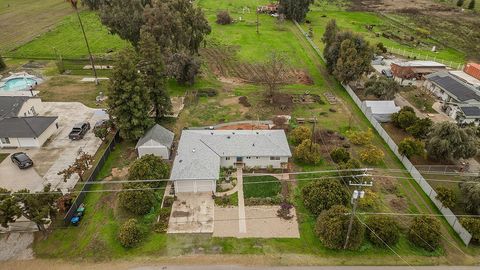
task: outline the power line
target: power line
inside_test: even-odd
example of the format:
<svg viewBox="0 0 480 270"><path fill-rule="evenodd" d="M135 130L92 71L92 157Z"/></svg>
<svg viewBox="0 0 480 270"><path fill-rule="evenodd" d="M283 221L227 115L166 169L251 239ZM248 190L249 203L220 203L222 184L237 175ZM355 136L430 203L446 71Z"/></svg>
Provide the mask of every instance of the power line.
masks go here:
<svg viewBox="0 0 480 270"><path fill-rule="evenodd" d="M411 268L415 270L415 268L413 267L401 256L391 247L380 237L376 234L374 230L373 230L364 222L357 216L356 216L360 223L361 223L377 237L381 241L397 256Z"/></svg>

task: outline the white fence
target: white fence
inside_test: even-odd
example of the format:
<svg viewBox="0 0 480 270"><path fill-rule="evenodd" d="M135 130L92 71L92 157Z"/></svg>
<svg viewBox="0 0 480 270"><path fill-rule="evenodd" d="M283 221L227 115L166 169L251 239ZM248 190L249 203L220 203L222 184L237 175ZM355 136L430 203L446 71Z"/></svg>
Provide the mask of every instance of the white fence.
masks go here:
<svg viewBox="0 0 480 270"><path fill-rule="evenodd" d="M366 107L354 92L348 85L343 85L343 86L355 103L361 110L375 129L380 135L408 171L412 177L419 185L425 193L429 197L464 243L466 246L470 243L472 236L460 223L458 219L450 209L443 206L441 202L436 199L437 194L434 190L410 161L410 160L398 152L398 147L393 140L383 128L380 123L376 120ZM297 22L294 22L320 57L324 60L322 53L316 44L310 39L308 35Z"/></svg>
<svg viewBox="0 0 480 270"><path fill-rule="evenodd" d="M447 61L442 59L437 58L436 56L424 55L412 52L405 49L402 49L390 47L386 47L388 51L388 52L406 57L413 58L420 60L433 61L441 63L445 65L454 69L461 70L463 70L464 66L464 64L459 63L451 61Z"/></svg>

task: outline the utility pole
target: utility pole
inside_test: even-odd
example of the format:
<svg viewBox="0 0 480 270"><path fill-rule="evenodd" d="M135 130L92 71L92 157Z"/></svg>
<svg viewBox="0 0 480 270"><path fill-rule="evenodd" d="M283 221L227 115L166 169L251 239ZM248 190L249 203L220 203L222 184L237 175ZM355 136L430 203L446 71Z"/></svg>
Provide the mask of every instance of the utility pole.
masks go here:
<svg viewBox="0 0 480 270"><path fill-rule="evenodd" d="M345 249L347 248L351 232L358 202L358 200L363 198L365 193L362 189L364 188L362 187L369 187L373 186L373 182L368 182L364 181L363 184L360 180L359 183L353 183L351 180L348 185L358 187L358 190L354 190L352 195L351 202L353 206L349 224L346 238L345 243L343 248ZM365 174L361 177L365 176L369 176ZM356 179L357 179L355 175L354 177Z"/></svg>
<svg viewBox="0 0 480 270"><path fill-rule="evenodd" d="M88 41L81 18L79 14L77 6L78 4L78 0L69 0L69 1L76 12L77 17L79 21L80 25L84 38L89 55L90 61L94 75L95 79L95 84L98 85L99 83L97 74L96 69L94 63L93 57L91 51Z"/></svg>
<svg viewBox="0 0 480 270"><path fill-rule="evenodd" d="M314 139L315 139L315 134L316 126L317 118L315 117L314 116L313 121L314 121L313 126L311 138L310 151L312 151Z"/></svg>

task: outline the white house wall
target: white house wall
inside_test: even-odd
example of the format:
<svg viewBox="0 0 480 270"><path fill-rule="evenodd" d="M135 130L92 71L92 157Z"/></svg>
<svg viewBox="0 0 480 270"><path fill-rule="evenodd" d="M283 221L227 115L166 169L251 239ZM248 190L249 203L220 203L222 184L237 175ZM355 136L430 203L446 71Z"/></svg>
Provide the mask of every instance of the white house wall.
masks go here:
<svg viewBox="0 0 480 270"><path fill-rule="evenodd" d="M19 117L23 117L32 116L38 115L38 113L41 109L42 103L40 98L31 98L24 102L17 116Z"/></svg>
<svg viewBox="0 0 480 270"><path fill-rule="evenodd" d="M38 147L40 147L54 134L58 131L58 119L57 119L38 137L38 143L39 143Z"/></svg>
<svg viewBox="0 0 480 270"><path fill-rule="evenodd" d="M251 156L253 157L243 157L243 161L242 162L244 163L246 167L255 167L266 168L270 166L273 166L273 168L281 168L282 163L284 163L288 162L288 157L280 157L280 160L271 160L270 157L255 157ZM229 161L226 157L222 157L221 160L221 166L224 167L233 167L237 161L237 157L236 156L234 157L230 157Z"/></svg>
<svg viewBox="0 0 480 270"><path fill-rule="evenodd" d="M152 154L154 155L168 160L169 158L169 150L167 147L163 146L141 146L137 148L139 157L141 157L145 155Z"/></svg>

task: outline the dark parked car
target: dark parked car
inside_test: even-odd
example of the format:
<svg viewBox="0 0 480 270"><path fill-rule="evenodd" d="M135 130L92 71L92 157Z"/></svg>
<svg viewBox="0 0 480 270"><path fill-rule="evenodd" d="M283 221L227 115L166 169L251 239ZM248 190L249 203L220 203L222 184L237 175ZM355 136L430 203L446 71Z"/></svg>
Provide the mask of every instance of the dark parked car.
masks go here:
<svg viewBox="0 0 480 270"><path fill-rule="evenodd" d="M33 166L33 161L23 152L19 152L11 155L11 158L12 162L16 164L20 169L25 169Z"/></svg>
<svg viewBox="0 0 480 270"><path fill-rule="evenodd" d="M382 74L388 78L393 78L393 74L391 70L384 69L383 71L382 69Z"/></svg>
<svg viewBox="0 0 480 270"><path fill-rule="evenodd" d="M73 126L71 133L70 131L69 138L72 140L78 140L82 139L87 132L90 128L90 124L87 122L81 122L83 123L78 123Z"/></svg>

